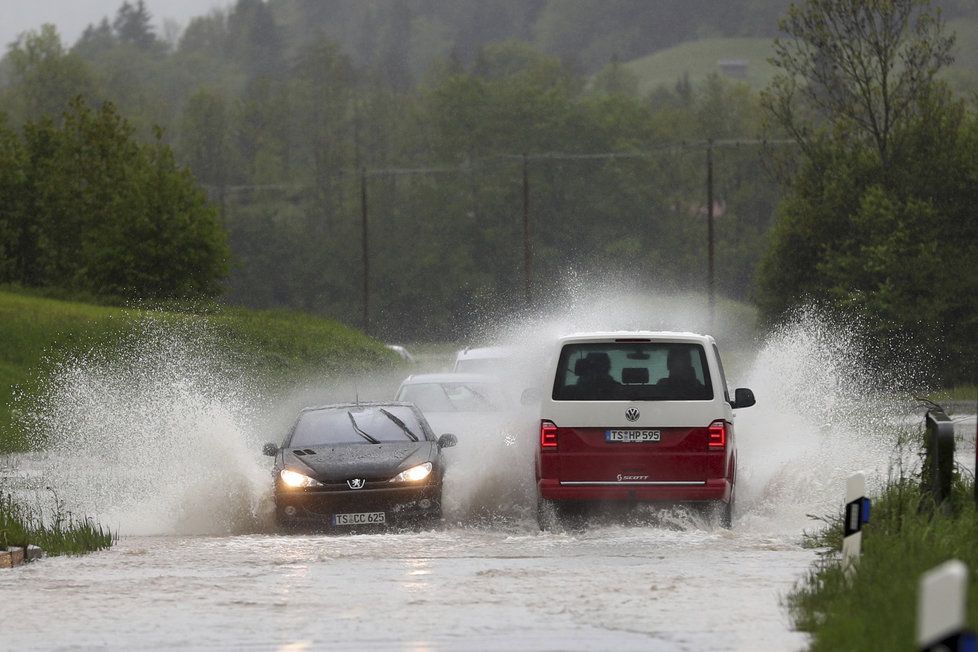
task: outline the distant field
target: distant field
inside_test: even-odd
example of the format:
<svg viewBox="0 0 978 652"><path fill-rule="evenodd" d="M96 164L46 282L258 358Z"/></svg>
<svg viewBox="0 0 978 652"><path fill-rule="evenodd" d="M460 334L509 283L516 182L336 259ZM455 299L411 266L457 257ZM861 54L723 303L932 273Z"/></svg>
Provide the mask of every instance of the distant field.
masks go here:
<svg viewBox="0 0 978 652"><path fill-rule="evenodd" d="M662 51L629 62L625 65L639 77L639 91L644 94L662 85L672 88L683 75L688 73L690 80L694 85L703 81L711 74L720 72L719 60L743 60L747 62L747 77L743 81L758 90L764 87L774 75L775 70L766 60L773 55L770 38L714 38L686 42Z"/></svg>
<svg viewBox="0 0 978 652"><path fill-rule="evenodd" d="M217 339L230 358L246 364L248 372L273 383L309 373L331 373L349 369L364 370L395 363L395 358L381 343L337 322L300 313L216 307L204 315L107 307L78 302L49 299L0 290L0 452L23 449L25 442L13 419L14 395L19 391L29 395L41 379L45 367L62 357L93 348L101 348L111 352L114 343L139 330L144 322L197 326Z"/></svg>
<svg viewBox="0 0 978 652"><path fill-rule="evenodd" d="M748 62L746 79L724 77L731 81L742 81L755 90L762 90L778 71L766 61L773 55L772 38L711 38L685 42L676 46L627 62L626 67L638 76L640 93L645 94L661 86L672 88L685 73L694 85L702 82L712 73L721 73L719 60L740 60ZM948 29L956 34L955 63L942 75L960 95L969 95L978 91L978 20L963 19L948 22Z"/></svg>

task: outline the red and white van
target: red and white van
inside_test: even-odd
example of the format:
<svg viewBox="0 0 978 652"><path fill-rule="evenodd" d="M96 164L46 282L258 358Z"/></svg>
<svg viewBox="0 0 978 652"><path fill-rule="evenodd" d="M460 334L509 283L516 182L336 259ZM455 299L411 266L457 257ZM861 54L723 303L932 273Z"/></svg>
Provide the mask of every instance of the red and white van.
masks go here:
<svg viewBox="0 0 978 652"><path fill-rule="evenodd" d="M734 409L749 407L756 402L750 389L737 389L732 400L729 395L717 346L712 337L690 333L631 331L568 335L559 340L554 359L552 391L542 399L536 471L540 525L545 528L571 508L601 502L652 502L709 504L723 526L731 526L736 489L737 457L733 423Z"/></svg>

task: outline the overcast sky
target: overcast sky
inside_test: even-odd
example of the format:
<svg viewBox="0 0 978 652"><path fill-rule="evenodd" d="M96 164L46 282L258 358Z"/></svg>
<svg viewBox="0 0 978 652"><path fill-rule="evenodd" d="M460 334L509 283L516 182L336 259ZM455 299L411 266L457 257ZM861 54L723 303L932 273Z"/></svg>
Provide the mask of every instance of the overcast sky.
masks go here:
<svg viewBox="0 0 978 652"><path fill-rule="evenodd" d="M39 28L43 23L52 23L56 25L64 43L70 45L74 43L88 24L98 22L107 15L111 21L124 0L0 0L0 56L6 52L6 46L17 38L19 34L25 31ZM228 6L233 0L144 0L151 15L158 35L162 35L162 24L164 19L174 19L184 27L191 17L208 13L212 8ZM134 5L136 0L130 0Z"/></svg>

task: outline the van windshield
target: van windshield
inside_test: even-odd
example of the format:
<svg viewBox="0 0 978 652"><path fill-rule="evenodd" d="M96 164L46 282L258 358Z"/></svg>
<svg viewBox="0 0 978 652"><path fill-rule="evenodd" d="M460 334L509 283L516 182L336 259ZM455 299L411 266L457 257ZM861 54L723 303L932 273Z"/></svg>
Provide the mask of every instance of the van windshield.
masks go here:
<svg viewBox="0 0 978 652"><path fill-rule="evenodd" d="M704 349L699 344L642 342L638 343L609 342L569 344L562 349L553 391L553 400L613 401L618 400L713 400L713 390Z"/></svg>

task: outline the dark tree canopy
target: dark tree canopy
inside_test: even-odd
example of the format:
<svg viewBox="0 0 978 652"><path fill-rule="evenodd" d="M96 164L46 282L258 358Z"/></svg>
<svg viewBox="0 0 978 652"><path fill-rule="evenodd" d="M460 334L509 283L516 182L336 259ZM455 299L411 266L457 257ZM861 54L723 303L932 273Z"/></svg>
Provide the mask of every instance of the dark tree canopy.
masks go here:
<svg viewBox="0 0 978 652"><path fill-rule="evenodd" d="M0 207L0 226L1 280L31 286L56 286L98 294L142 298L214 296L227 269L228 252L217 214L188 172L177 166L169 148L158 139L144 146L133 140L132 128L109 103L94 111L77 98L65 113L61 127L48 117L26 125L21 136L0 125Z"/></svg>
<svg viewBox="0 0 978 652"><path fill-rule="evenodd" d="M949 61L953 38L946 35L939 13L928 0L808 0L792 8L781 25L793 40L778 40L774 62L783 70L761 100L769 117L797 141L803 153L801 166L779 208L779 213L759 275L759 303L770 319L813 302L861 324L875 341L897 359L914 352L944 381L971 380L978 367L971 343L978 337L977 268L965 262L978 256L978 224L974 218L973 193L965 189L978 175L975 152L976 120L935 76Z"/></svg>
<svg viewBox="0 0 978 652"><path fill-rule="evenodd" d="M126 0L120 7L113 22L113 28L117 37L120 41L144 50L151 48L157 40L151 23L151 15L145 5L144 0L138 0L134 5Z"/></svg>
<svg viewBox="0 0 978 652"><path fill-rule="evenodd" d="M939 10L932 7L931 0L807 0L799 5L792 5L779 25L785 36L775 39L773 63L781 72L764 95L763 102L771 117L803 146L807 146L820 130L834 131L834 136L871 142L881 160L886 166L894 155L894 138L912 121L921 116L937 73L951 62L954 37L947 34Z"/></svg>

